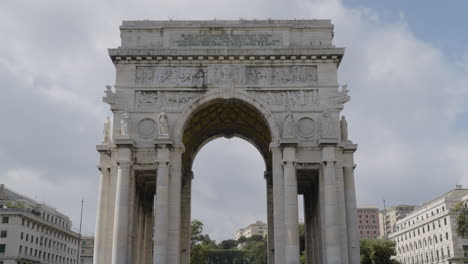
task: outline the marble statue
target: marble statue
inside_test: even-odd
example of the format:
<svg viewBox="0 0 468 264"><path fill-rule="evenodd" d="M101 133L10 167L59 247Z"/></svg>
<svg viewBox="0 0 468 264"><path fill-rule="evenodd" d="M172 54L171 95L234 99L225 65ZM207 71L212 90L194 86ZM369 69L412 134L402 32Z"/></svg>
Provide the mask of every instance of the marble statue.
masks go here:
<svg viewBox="0 0 468 264"><path fill-rule="evenodd" d="M127 109L127 107L122 114L122 117L120 121L121 123L121 135L126 136L128 136L128 123L129 115Z"/></svg>
<svg viewBox="0 0 468 264"><path fill-rule="evenodd" d="M347 122L345 116L342 116L340 123L341 140L344 142L350 141L348 139L348 127Z"/></svg>
<svg viewBox="0 0 468 264"><path fill-rule="evenodd" d="M110 142L110 138L111 122L109 117L108 116L104 124L103 135L103 141L102 143L106 144Z"/></svg>
<svg viewBox="0 0 468 264"><path fill-rule="evenodd" d="M293 137L294 135L294 120L292 115L289 111L285 118L283 130L283 137Z"/></svg>
<svg viewBox="0 0 468 264"><path fill-rule="evenodd" d="M168 121L167 116L163 108L163 111L159 114L158 119L158 127L159 135L162 136L167 136L169 135L168 126Z"/></svg>

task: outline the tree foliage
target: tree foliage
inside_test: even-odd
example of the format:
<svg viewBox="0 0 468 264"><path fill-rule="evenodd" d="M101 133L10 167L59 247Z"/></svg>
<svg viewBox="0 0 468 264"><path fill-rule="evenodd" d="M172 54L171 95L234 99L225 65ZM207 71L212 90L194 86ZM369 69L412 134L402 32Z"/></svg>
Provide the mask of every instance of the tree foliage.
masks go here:
<svg viewBox="0 0 468 264"><path fill-rule="evenodd" d="M232 249L236 248L238 244L238 242L236 240L232 239L227 239L229 240L225 240L221 242L218 246L220 249L226 249L224 250Z"/></svg>
<svg viewBox="0 0 468 264"><path fill-rule="evenodd" d="M463 202L459 202L452 207L452 212L459 213L457 217L457 226L456 230L458 235L462 237L468 237L468 210Z"/></svg>
<svg viewBox="0 0 468 264"><path fill-rule="evenodd" d="M212 241L208 235L207 234L203 234L203 223L200 221L195 219L191 221L191 239L190 243L192 248L196 245L201 243L204 244L210 244Z"/></svg>
<svg viewBox="0 0 468 264"><path fill-rule="evenodd" d="M197 219L191 221L191 238L190 245L191 243L190 262L192 264L206 264L208 257L208 252L216 248L215 241L212 241L208 235L203 233L203 223Z"/></svg>
<svg viewBox="0 0 468 264"><path fill-rule="evenodd" d="M361 264L399 264L399 262L391 258L396 255L395 245L396 245L394 241L389 240L375 239L363 239L360 244L361 252Z"/></svg>

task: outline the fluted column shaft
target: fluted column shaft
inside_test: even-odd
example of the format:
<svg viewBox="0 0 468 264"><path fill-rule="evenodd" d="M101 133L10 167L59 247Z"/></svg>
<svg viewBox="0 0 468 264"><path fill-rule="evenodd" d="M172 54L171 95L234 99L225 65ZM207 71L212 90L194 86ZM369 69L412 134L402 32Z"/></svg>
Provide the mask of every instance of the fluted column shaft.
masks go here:
<svg viewBox="0 0 468 264"><path fill-rule="evenodd" d="M129 187L130 179L130 161L119 161L118 164L117 185L116 192L116 204L115 209L112 253L112 264L127 264L128 251L127 251L129 240L128 242L129 234L129 214L130 210L129 203L129 197L130 191Z"/></svg>
<svg viewBox="0 0 468 264"><path fill-rule="evenodd" d="M348 248L349 264L360 264L360 259L359 236L357 217L357 210L355 190L354 169L354 164L348 164L344 166L344 186L345 192L346 214L347 235L349 244Z"/></svg>
<svg viewBox="0 0 468 264"><path fill-rule="evenodd" d="M154 245L153 264L168 264L168 249L169 227L169 168L170 150L166 147L163 146L158 149L157 172L156 188L155 211Z"/></svg>
<svg viewBox="0 0 468 264"><path fill-rule="evenodd" d="M267 203L267 226L268 230L267 235L267 263L270 264L274 264L274 221L273 210L274 212L273 205L273 190L272 175L270 171L265 171L265 172L264 176L266 181Z"/></svg>
<svg viewBox="0 0 468 264"><path fill-rule="evenodd" d="M285 255L286 257L286 264L295 264L299 263L299 245L298 222L298 193L296 172L295 163L295 147L285 147L283 150L283 160L284 182L285 215L286 239Z"/></svg>
<svg viewBox="0 0 468 264"><path fill-rule="evenodd" d="M341 260L339 239L338 218L337 188L335 161L335 147L324 147L322 152L324 187L324 207L325 241L326 245L325 247L327 264L340 264Z"/></svg>
<svg viewBox="0 0 468 264"><path fill-rule="evenodd" d="M276 147L271 149L272 155L273 197L274 215L274 247L275 263L285 263L285 244L284 205L285 207L284 198L284 184L282 162L282 152L280 147Z"/></svg>
<svg viewBox="0 0 468 264"><path fill-rule="evenodd" d="M109 180L110 174L109 169L105 168L101 168L101 172L99 178L98 196L96 220L95 235L93 262L97 264L104 263L105 236L106 234L106 225L108 225L106 217L107 213L106 207L108 206L108 198L107 200L109 189Z"/></svg>

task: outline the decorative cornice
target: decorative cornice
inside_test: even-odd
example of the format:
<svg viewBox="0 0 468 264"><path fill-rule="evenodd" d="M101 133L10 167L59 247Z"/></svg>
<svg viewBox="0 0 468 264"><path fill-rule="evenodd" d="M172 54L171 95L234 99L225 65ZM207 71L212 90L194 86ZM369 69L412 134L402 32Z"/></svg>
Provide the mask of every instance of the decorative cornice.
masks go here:
<svg viewBox="0 0 468 264"><path fill-rule="evenodd" d="M250 61L271 62L275 61L282 62L291 62L295 63L308 62L329 62L340 63L344 54L344 48L313 48L291 49L286 48L266 49L131 49L119 48L117 49L109 49L109 55L114 63L130 64L147 63L154 64L172 62L170 63L181 62L185 63L204 62L217 62L224 61L228 62L239 61L246 62Z"/></svg>

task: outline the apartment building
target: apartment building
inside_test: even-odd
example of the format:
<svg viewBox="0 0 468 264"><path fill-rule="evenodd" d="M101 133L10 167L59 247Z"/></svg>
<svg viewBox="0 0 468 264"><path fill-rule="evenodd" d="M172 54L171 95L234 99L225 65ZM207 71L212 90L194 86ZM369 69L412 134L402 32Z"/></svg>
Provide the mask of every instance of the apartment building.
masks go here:
<svg viewBox="0 0 468 264"><path fill-rule="evenodd" d="M266 224L261 221L256 221L256 223L250 225L244 228L238 229L234 235L234 240L238 240L239 238L243 236L247 238L248 238L254 235L260 235L264 237L267 235L267 224Z"/></svg>
<svg viewBox="0 0 468 264"><path fill-rule="evenodd" d="M379 221L379 209L376 207L364 207L357 209L358 213L358 224L360 239L375 239L380 236Z"/></svg>
<svg viewBox="0 0 468 264"><path fill-rule="evenodd" d="M456 230L457 226L457 218L461 212L454 211L453 207L461 202L467 207L468 197L468 190L459 188L451 191L423 205L416 209L410 214L396 222L394 231L387 237L396 242L396 259L403 264L468 264L468 237L458 235Z"/></svg>
<svg viewBox="0 0 468 264"><path fill-rule="evenodd" d="M29 264L33 263L62 264L77 264L78 252L79 234L71 230L72 223L69 218L44 203L40 203L17 193L1 184L0 187L0 264Z"/></svg>

